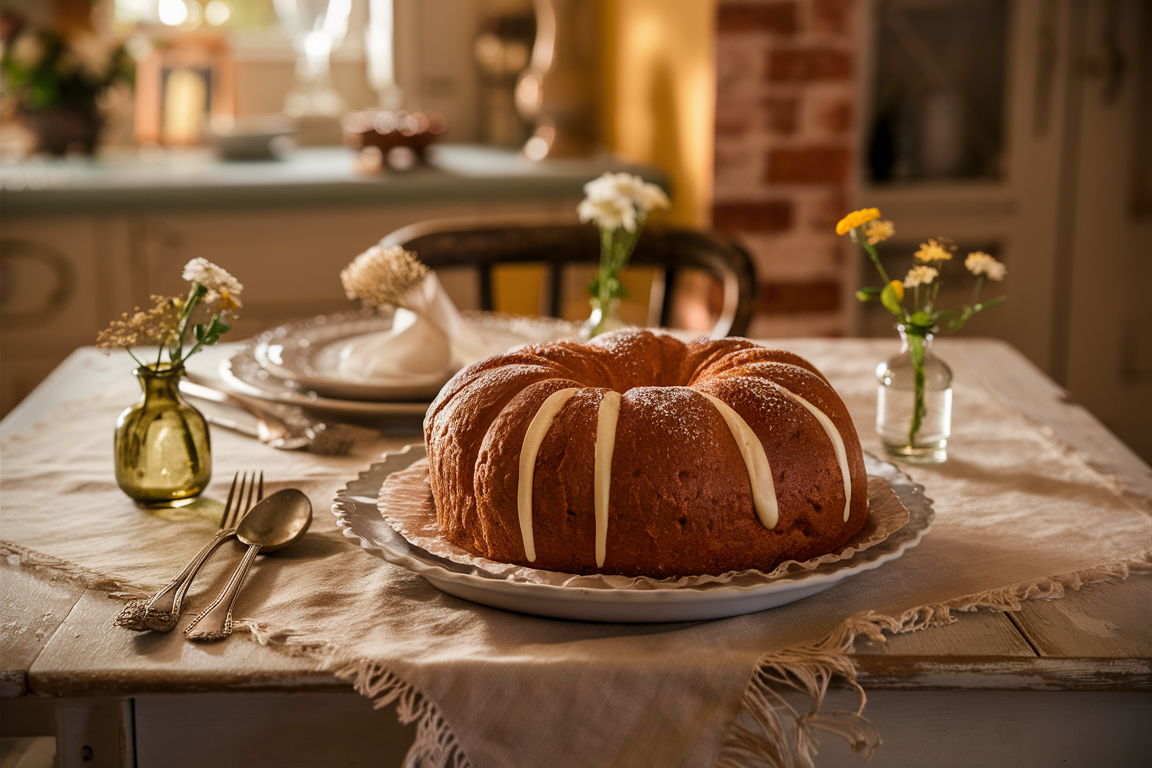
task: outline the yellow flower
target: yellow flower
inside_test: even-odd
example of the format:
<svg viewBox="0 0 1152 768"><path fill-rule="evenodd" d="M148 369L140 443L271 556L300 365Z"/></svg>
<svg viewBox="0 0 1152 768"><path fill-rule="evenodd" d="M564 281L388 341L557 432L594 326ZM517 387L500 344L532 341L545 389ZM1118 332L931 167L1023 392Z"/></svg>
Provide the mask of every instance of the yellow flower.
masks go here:
<svg viewBox="0 0 1152 768"><path fill-rule="evenodd" d="M238 297L233 295L226 288L219 288L219 300L218 305L220 310L226 312L235 312L243 307Z"/></svg>
<svg viewBox="0 0 1152 768"><path fill-rule="evenodd" d="M899 301L903 301L905 295L904 286L899 280L892 280L890 284Z"/></svg>
<svg viewBox="0 0 1152 768"><path fill-rule="evenodd" d="M869 245L875 245L894 236L894 226L893 222L885 220L873 220L866 225L864 231L867 241Z"/></svg>
<svg viewBox="0 0 1152 768"><path fill-rule="evenodd" d="M952 259L952 251L956 248L950 242L942 238L939 239L929 239L927 243L922 243L919 250L913 256L918 260L927 263L946 261Z"/></svg>
<svg viewBox="0 0 1152 768"><path fill-rule="evenodd" d="M847 233L851 230L875 219L879 219L880 213L877 208L869 208L852 212L839 221L836 227L836 234L843 235Z"/></svg>

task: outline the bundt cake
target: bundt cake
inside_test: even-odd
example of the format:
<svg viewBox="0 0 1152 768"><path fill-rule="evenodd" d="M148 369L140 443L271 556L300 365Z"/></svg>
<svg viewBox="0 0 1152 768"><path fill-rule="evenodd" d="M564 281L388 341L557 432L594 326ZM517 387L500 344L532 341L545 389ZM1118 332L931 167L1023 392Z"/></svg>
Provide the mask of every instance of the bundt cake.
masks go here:
<svg viewBox="0 0 1152 768"><path fill-rule="evenodd" d="M465 367L446 384L428 411L424 425L432 492L440 531L449 542L492 560L569 573L663 577L770 568L784 559L804 560L836 550L861 528L867 515L867 482L860 443L846 407L825 378L807 361L789 352L767 349L745 339L682 341L668 335L631 329L600 336L591 344L564 342L524 347Z"/></svg>

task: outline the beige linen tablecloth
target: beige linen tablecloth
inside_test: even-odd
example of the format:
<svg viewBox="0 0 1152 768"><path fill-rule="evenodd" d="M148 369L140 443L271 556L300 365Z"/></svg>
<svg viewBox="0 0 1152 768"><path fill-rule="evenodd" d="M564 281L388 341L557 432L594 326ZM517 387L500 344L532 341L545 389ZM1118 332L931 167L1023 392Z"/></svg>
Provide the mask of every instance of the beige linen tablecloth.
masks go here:
<svg viewBox="0 0 1152 768"><path fill-rule="evenodd" d="M136 398L132 380L93 400L63 408L45 423L3 444L1 539L8 559L66 575L121 598L142 595L163 585L212 533L229 480L237 469L265 469L269 490L298 486L311 497L317 518L301 544L258 561L236 606L240 635L229 642L254 640L292 652L313 654L381 705L396 702L402 718L421 723L415 748L427 766L680 766L808 764L814 732L823 727L867 746L876 736L854 712L792 713L778 694L793 686L819 699L829 677L854 677L849 650L856 634L909 630L950 621L950 612L981 607L1011 611L1025 598L1061 596L1065 587L1127 575L1128 568L1148 566L1152 531L1146 500L1125 495L1118 481L1099 472L1047 430L999 401L961 368L957 374L951 459L940 467L906 469L935 501L936 523L923 542L900 559L805 600L768 611L712 622L638 626L569 622L530 617L476 605L442 594L427 582L358 548L341 534L329 509L336 493L387 448L397 449L405 440L382 440L343 458L279 452L223 430L212 430L216 477L204 501L166 514L141 512L117 489L112 475L111 436L116 413ZM813 359L848 402L866 449L880 453L873 431L875 355L843 344L810 341L785 345ZM184 609L195 612L220 588L230 558L218 557L198 580Z"/></svg>

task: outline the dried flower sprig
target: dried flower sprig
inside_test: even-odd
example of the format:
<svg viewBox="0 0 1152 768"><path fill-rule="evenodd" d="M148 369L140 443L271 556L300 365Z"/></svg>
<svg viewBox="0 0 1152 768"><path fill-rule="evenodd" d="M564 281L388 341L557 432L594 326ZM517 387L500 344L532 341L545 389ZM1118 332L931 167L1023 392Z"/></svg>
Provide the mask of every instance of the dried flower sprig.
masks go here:
<svg viewBox="0 0 1152 768"><path fill-rule="evenodd" d="M108 350L145 346L164 345L169 336L177 330L183 303L180 298L154 295L150 297L156 306L145 311L136 306L133 314L123 313L121 320L113 320L109 327L98 334L96 346L101 349Z"/></svg>
<svg viewBox="0 0 1152 768"><path fill-rule="evenodd" d="M348 298L361 300L378 307L399 307L410 309L409 291L424 281L429 271L428 267L417 259L415 254L399 246L374 246L357 256L339 275Z"/></svg>
<svg viewBox="0 0 1152 768"><path fill-rule="evenodd" d="M141 367L163 367L166 352L168 368L177 368L203 347L215 344L231 327L230 322L241 307L240 298L243 286L224 269L201 257L188 262L181 276L191 283L187 297L151 296L154 306L146 311L136 307L132 314L126 313L98 335L96 347L107 351L124 348ZM133 353L132 347L159 346L155 363L148 366ZM190 329L195 343L185 352ZM194 322L194 315L205 316L202 322Z"/></svg>

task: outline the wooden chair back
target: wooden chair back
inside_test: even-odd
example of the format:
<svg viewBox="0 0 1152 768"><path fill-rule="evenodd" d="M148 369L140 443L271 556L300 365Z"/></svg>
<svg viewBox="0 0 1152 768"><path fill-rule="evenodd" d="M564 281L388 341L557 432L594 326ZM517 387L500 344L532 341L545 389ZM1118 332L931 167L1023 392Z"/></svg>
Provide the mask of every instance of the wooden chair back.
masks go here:
<svg viewBox="0 0 1152 768"><path fill-rule="evenodd" d="M414 252L431 268L473 267L478 271L480 309L493 310L493 267L504 264L540 263L546 266L547 294L545 313L558 317L562 306L564 265L578 263L597 264L600 245L597 229L592 224L579 224L567 217L563 219L549 218L498 219L443 219L420 222L391 233L380 241L382 245L399 245ZM660 268L663 288L655 298L660 304L659 324L666 327L670 319L676 274L683 269L695 269L707 272L722 286L723 298L717 323L710 334L714 337L745 334L751 317L755 280L751 258L741 246L720 233L648 225L640 237L630 263Z"/></svg>

